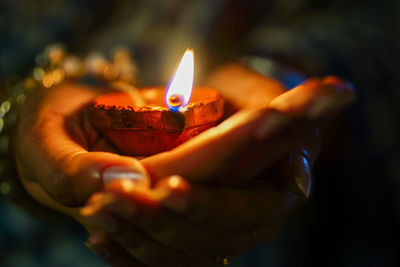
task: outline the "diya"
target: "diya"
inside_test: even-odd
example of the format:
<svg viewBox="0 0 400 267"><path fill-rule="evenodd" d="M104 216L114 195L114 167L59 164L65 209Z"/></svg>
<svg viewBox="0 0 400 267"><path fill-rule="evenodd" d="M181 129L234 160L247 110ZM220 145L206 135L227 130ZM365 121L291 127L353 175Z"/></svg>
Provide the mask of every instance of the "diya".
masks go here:
<svg viewBox="0 0 400 267"><path fill-rule="evenodd" d="M98 96L91 104L89 108L91 122L124 154L134 156L146 156L170 150L215 125L222 116L224 109L224 99L215 89L203 87L193 87L194 65L194 58L192 50L187 50L183 57L172 81L167 90L161 87L144 88L133 91L120 91Z"/></svg>

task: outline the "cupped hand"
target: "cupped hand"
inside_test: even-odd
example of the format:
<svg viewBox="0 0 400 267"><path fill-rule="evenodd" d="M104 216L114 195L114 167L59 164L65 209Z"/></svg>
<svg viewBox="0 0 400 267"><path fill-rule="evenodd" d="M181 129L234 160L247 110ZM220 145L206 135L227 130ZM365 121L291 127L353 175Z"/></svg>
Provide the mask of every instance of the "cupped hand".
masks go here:
<svg viewBox="0 0 400 267"><path fill-rule="evenodd" d="M131 256L151 266L162 266L167 261L173 266L194 266L209 261L208 266L219 256L233 256L239 254L258 242L271 239L276 235L284 220L296 206L302 203L309 194L311 183L311 169L318 152L318 139L314 128L349 104L353 98L353 92L349 86L337 78L312 79L284 94L281 86L273 81L265 79L240 66L234 65L223 69L213 77L213 83L228 86L226 91L215 85L230 102L232 111L241 111L217 126L171 151L141 160L150 172L154 186L150 189L125 180L115 181L100 194L95 195L84 210L89 218L102 227L110 239L128 249ZM265 103L261 98L253 97L248 103L242 98L251 92L244 87L231 91L236 83L229 85L230 79L223 78L245 76L255 91L264 90ZM238 75L225 75L234 71ZM174 176L177 172L185 177Z"/></svg>
<svg viewBox="0 0 400 267"><path fill-rule="evenodd" d="M43 204L68 214L77 219L93 234L89 241L93 241L91 247L101 241L109 246L114 256L106 260L120 266L125 260L157 266L153 252L168 255L159 259L201 263L216 255L229 256L245 249L257 240L266 238L263 228L277 228L290 209L303 199L292 192L293 182L307 194L311 183L309 170L317 149L316 140L311 138L310 146L303 145L320 121L343 109L352 100L352 94L344 83L334 78L313 80L286 93L279 83L262 77L238 65L230 65L217 72L210 83L220 90L227 100L232 111L240 111L220 124L173 150L140 160L118 155L111 144L91 126L84 110L85 105L103 91L75 84L66 84L50 89L41 89L29 98L22 112L18 129L16 151L18 169L21 180L28 192ZM135 219L118 215L116 205L112 205L98 209L99 213L106 212L123 221L121 229L127 229L129 234L123 234L127 241L112 235L104 236L98 230L107 231L97 221L93 222L90 217L98 215L82 216L75 207L81 207L91 194L103 189L103 179L108 178L140 179L141 189L129 193L128 203L139 206ZM225 251L215 249L214 254L204 250L222 228L246 236L258 234L248 242L236 239L247 246ZM180 193L184 208L179 209L177 204L166 204L165 200L176 191L167 188L165 180L176 173L186 178L174 178L188 187ZM189 233L202 233L198 228L208 229L212 235L204 233L203 241L185 248L174 243L177 239L174 235L180 230L193 240ZM166 222L165 231L171 237L163 239L144 227L149 212L153 221ZM113 194L114 201L127 202L121 189L115 187L107 194ZM272 211L254 203L263 203L277 208ZM229 244L234 244L226 234L220 239ZM279 166L291 166L283 175ZM134 251L130 249L135 241L141 240ZM150 202L137 201L137 194ZM150 189L149 184L159 184L155 189ZM246 188L231 188L232 185L242 185ZM276 217L278 223L267 220ZM262 181L256 177L269 177ZM278 209L281 215L274 216ZM169 220L168 216L180 221ZM204 198L213 200L202 202ZM206 186L214 183L214 187ZM229 216L224 216L226 210Z"/></svg>

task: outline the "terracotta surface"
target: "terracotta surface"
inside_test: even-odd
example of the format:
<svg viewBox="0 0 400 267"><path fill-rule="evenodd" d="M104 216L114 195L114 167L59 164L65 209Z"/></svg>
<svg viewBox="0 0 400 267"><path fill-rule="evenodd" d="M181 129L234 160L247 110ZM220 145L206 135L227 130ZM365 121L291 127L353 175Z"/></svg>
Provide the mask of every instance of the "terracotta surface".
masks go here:
<svg viewBox="0 0 400 267"><path fill-rule="evenodd" d="M213 89L201 87L196 87L193 91L191 101L184 111L176 112L171 111L167 108L164 100L165 88L149 88L141 89L139 92L145 102L145 106L138 106L134 105L139 101L126 92L118 92L107 94L100 96L94 100L89 109L92 123L96 127L106 135L122 153L134 156L146 156L172 149L177 146L216 124L218 120L222 117L224 108L224 101L219 93Z"/></svg>

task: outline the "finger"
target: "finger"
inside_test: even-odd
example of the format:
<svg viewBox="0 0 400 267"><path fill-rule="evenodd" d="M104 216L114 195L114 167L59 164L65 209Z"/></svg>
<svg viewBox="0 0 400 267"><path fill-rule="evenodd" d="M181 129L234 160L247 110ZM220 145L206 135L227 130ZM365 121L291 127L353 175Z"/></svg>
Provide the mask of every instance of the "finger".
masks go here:
<svg viewBox="0 0 400 267"><path fill-rule="evenodd" d="M96 233L91 235L85 243L89 250L90 250L95 254L100 257L111 266L116 267L144 267L148 265L146 265L139 261L126 251L127 250L114 241L106 237L105 234L100 233Z"/></svg>
<svg viewBox="0 0 400 267"><path fill-rule="evenodd" d="M317 130L314 133L303 145L296 149L291 154L286 160L286 163L284 167L286 170L290 170L282 180L286 183L287 187L291 192L299 195L307 199L308 199L311 193L312 187L312 169L319 152L319 134Z"/></svg>
<svg viewBox="0 0 400 267"><path fill-rule="evenodd" d="M22 178L39 183L46 193L56 201L67 206L75 206L82 205L91 194L100 189L103 183L103 176L115 175L142 176L146 181L147 173L139 161L130 157L124 157L116 154L103 152L88 152L88 145L81 121L81 109L85 102L91 100L92 94L85 89L65 86L50 92L46 96L51 98L51 101L44 100L43 106L39 111L29 106L24 111L23 121L19 124L18 135L18 143L16 148L18 170ZM111 166L121 167L120 171L110 168ZM65 99L72 99L77 100L78 104L73 101L65 101ZM29 129L28 134L23 130Z"/></svg>
<svg viewBox="0 0 400 267"><path fill-rule="evenodd" d="M285 157L271 168L264 169L260 175L255 179L264 179L269 176L274 178L270 181L284 188L286 188L291 192L298 195L306 200L310 196L312 185L312 168L319 152L319 145L320 143L318 130L315 130L307 139L303 144L293 149L293 150L289 155Z"/></svg>
<svg viewBox="0 0 400 267"><path fill-rule="evenodd" d="M49 195L55 200L60 203L67 206L81 206L93 192L100 190L103 184L103 179L109 179L109 177L122 177L147 181L147 172L138 161L132 158L119 156L115 154L103 152L89 152L81 150L69 150L66 146L63 150L52 150L45 156L53 157L44 162L39 165L34 165L32 171L42 173L42 175L35 176L39 183L46 192ZM22 173L27 171L21 168ZM22 159L19 164L24 164Z"/></svg>
<svg viewBox="0 0 400 267"><path fill-rule="evenodd" d="M185 194L193 194L188 185L181 177L173 176L162 180L157 184L152 192L155 194L167 196L159 200L162 206L171 208L170 210L175 211L183 217L181 218L173 216L158 209L154 206L141 208L135 200L137 199L134 189L126 193L126 199L122 198L118 198L112 204L105 207L107 211L129 222L128 225L134 225L142 230L152 238L158 242L188 253L192 255L203 255L215 257L222 255L229 256L238 255L253 245L262 241L271 240L276 237L284 218L287 214L283 211L282 216L274 216L274 219L265 224L258 219L257 223L243 223L228 215L229 214L224 211L232 206L224 206L228 202L224 202L218 207L223 209L218 212L210 211L210 204L204 204L210 195L204 195L198 198L199 195L195 198L197 206L193 204L192 208L202 206L203 210L190 213L190 208L187 203L181 203L185 200ZM200 222L199 226L186 222L188 216L195 216L192 222ZM254 220L254 218L248 216L248 209L246 212L239 215L243 218ZM171 191L169 195L157 193L156 190L166 190ZM213 219L213 215L218 216L219 223L209 224ZM244 233L233 233L231 232L239 230ZM258 210L258 215L268 211L262 211ZM257 208L262 207L262 203L258 203ZM254 229L257 229L257 236L254 235ZM241 203L240 199L236 199L236 203ZM120 191L116 191L117 195L121 196ZM207 215L202 216L204 211ZM259 225L262 225L261 230ZM237 223L242 224L238 226Z"/></svg>
<svg viewBox="0 0 400 267"><path fill-rule="evenodd" d="M306 156L301 152L297 151L292 154L292 176L290 177L292 181L288 188L293 192L305 197L307 199L309 198L311 191L312 176L311 173L311 164Z"/></svg>
<svg viewBox="0 0 400 267"><path fill-rule="evenodd" d="M208 229L222 231L247 233L268 226L273 225L291 211L291 209L301 202L301 198L283 188L269 184L264 181L256 181L258 182L246 187L229 188L225 187L207 187L191 184L187 193L180 193L175 196L180 201L186 203L178 208L175 204L177 200L173 201L168 200L160 202L162 206L172 211L181 217L196 225L200 225ZM167 182L164 184L168 185L171 183Z"/></svg>
<svg viewBox="0 0 400 267"><path fill-rule="evenodd" d="M249 233L238 234L226 233L219 231L211 231L206 229L202 226L196 226L172 214L160 209L160 202L158 205L146 206L138 201L137 191L134 189L122 195L120 191L114 193L114 202L104 206L104 211L127 223L120 224L122 228L128 226L128 229L118 231L119 238L128 237L127 231L131 231L132 227L137 227L152 239L157 242L166 246L185 252L193 257L197 256L196 261L203 260L210 257L215 258L222 255L236 255L251 245L253 241ZM147 194L164 195L163 201L167 201L175 207L180 209L179 198L174 195L168 195L158 192L166 189L159 185ZM102 228L109 232L115 232L114 223L110 223L109 217L96 215L96 220L101 220ZM175 189L181 187L180 182L173 178L167 181L171 184L174 184ZM132 243L132 241L127 241L124 243ZM176 191L175 194L180 194Z"/></svg>
<svg viewBox="0 0 400 267"><path fill-rule="evenodd" d="M199 135L171 151L162 153L143 159L142 162L151 173L152 177L157 180L175 174L179 174L191 181L208 182L204 179L215 180L216 172L222 169L221 166L233 166L244 158L250 158L258 160L255 168L245 169L256 173L283 158L292 149L303 141L314 129L318 123L336 111L341 110L350 103L353 96L344 85L339 84L340 90L332 86L325 85L316 81L312 81L295 88L272 101L268 108L241 111L226 120L219 125ZM231 179L232 184L245 183L249 180L242 181L236 176L239 180ZM249 175L238 175L243 178L254 177L253 173ZM254 149L262 147L262 151L258 151ZM324 103L321 107L320 100ZM297 119L292 119L294 115ZM299 112L305 109L303 113Z"/></svg>
<svg viewBox="0 0 400 267"><path fill-rule="evenodd" d="M143 164L150 173L152 179L157 180L176 174L186 177L189 181L206 183L211 182L221 183L218 179L219 173L232 166L235 159L240 159L254 144L252 143L257 143L255 134L259 125L264 123L269 125L276 124L287 121L275 111L268 109L260 110L248 110L237 113L217 126L212 128L170 151L154 155L141 160Z"/></svg>
<svg viewBox="0 0 400 267"><path fill-rule="evenodd" d="M163 266L167 265L172 267L177 266L214 266L214 262L209 258L202 257L191 255L170 246L163 244L149 236L147 231L145 235L143 231L136 229L137 225L131 223L132 221L121 220L121 225L125 225L125 227L121 227L116 233L109 233L110 237L128 250L130 254L144 262L150 266Z"/></svg>
<svg viewBox="0 0 400 267"><path fill-rule="evenodd" d="M143 230L152 229L149 225L144 229L137 226L143 224L136 221L145 221L140 217L136 217L130 216L128 220L124 218L128 218L127 214L132 214L130 209L129 211L121 216L117 216L104 206L98 210L94 214L88 215L87 219L102 230L106 232L108 237L109 237L127 250L132 256L149 265L150 266L165 266L166 262L170 266L212 266L213 260L202 257L194 257L172 247L162 243L152 238L151 233ZM157 225L164 225L168 226L169 221L158 221ZM117 201L112 203L115 205L126 205L121 201ZM122 210L120 206L117 210ZM149 222L154 226L154 224L147 220Z"/></svg>
<svg viewBox="0 0 400 267"><path fill-rule="evenodd" d="M323 120L342 110L352 102L355 98L355 91L348 83L343 81L338 78L331 76L329 76L323 79L310 79L298 86L277 97L270 102L269 107L273 108L287 114L305 117L311 120Z"/></svg>

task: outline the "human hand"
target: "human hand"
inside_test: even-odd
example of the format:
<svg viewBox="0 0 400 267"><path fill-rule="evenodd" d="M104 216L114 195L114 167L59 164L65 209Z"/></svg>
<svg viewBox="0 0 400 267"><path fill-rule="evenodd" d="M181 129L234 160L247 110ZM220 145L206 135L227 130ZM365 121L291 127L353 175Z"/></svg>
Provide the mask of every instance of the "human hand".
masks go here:
<svg viewBox="0 0 400 267"><path fill-rule="evenodd" d="M93 88L72 83L66 83L52 88L39 88L30 95L21 111L16 137L15 152L17 166L20 179L26 190L41 203L51 208L68 214L75 218L80 216L75 208L83 205L90 195L102 188L102 173L110 166L123 166L145 172L147 172L135 158L118 155L108 141L92 127L84 108L94 98L106 90L101 88Z"/></svg>
<svg viewBox="0 0 400 267"><path fill-rule="evenodd" d="M97 194L90 202L88 210L96 209L95 213L89 212L91 218L98 223L105 225L104 221L113 221L112 225L119 225L120 229L108 231L112 239L128 249L132 256L152 266L161 266L166 262L180 266L189 266L192 259L188 255L204 260L222 255L229 256L238 254L258 242L269 239L274 236L285 218L293 208L303 202L304 198L294 194L286 180L296 178L308 189L311 182L311 168L318 150L316 140L311 138L307 144L307 153L296 151L290 156L293 161L289 173L283 174L279 168L270 169L264 180L249 181L257 175L245 173L240 177L239 182L247 181L247 187L204 187L192 183L188 184L181 178L174 176L161 179L152 190L132 185L127 193L123 184L131 182L124 181L101 194ZM269 147L277 142L276 150L285 146L283 142L293 141L292 145L302 140L302 131L309 133L319 122L346 105L352 99L352 94L344 83L335 78L329 77L323 80L313 80L274 100L270 105L279 110L293 116L294 123L286 126L285 130L294 131L293 136L281 138L271 135L265 140L258 140L258 144L268 141ZM221 158L217 145L229 149L229 145L242 138L253 138L248 116L245 120L230 120L230 125L221 127L217 126L213 134L203 133L203 139L196 140L193 151L204 153L204 157L193 154L181 152L193 146L190 140L181 151L168 152L166 158L177 156L181 160L167 162L163 168L153 168L167 172L157 177L167 176L168 172L177 173L176 168L182 173L186 172L192 181L199 177L197 181L204 181L204 173L212 162ZM112 199L113 204L103 206L100 201L105 198ZM265 167L264 163L250 160L251 166ZM236 164L220 165L219 169L229 169ZM158 257L153 257L146 252L157 251ZM239 135L235 135L236 129L243 129ZM328 101L323 106L317 101ZM278 159L272 156L270 164ZM161 155L142 160L145 162ZM172 215L164 210L166 209L176 214ZM233 132L229 132L229 127L234 127ZM193 169L192 161L198 169ZM132 237L136 237L132 246ZM226 180L226 185L233 182ZM249 150L255 150L253 145ZM203 171L198 175L197 170ZM301 131L298 136L296 130Z"/></svg>
<svg viewBox="0 0 400 267"><path fill-rule="evenodd" d="M218 89L227 101L230 113L235 113L217 126L203 133L172 150L145 158L141 161L150 172L153 180L176 174L181 175L190 181L223 185L236 185L245 184L270 167L285 157L289 157L292 150L303 151L302 144L307 139L315 139L308 142L318 143L318 139L314 133L319 124L343 109L353 101L354 94L350 86L336 77L327 77L323 79L310 79L303 84L291 90L286 92L281 84L271 79L266 78L239 65L228 65L215 73L210 80L210 85ZM318 150L318 144L312 144L314 150Z"/></svg>
<svg viewBox="0 0 400 267"><path fill-rule="evenodd" d="M20 178L27 191L42 204L71 216L83 224L89 232L93 232L95 227L84 219L75 207L81 207L90 194L102 188L103 182L101 178L114 170L111 166L125 167L130 170L144 174L147 172L136 159L116 155L112 145L92 127L84 110L85 105L98 95L104 91L100 88L92 88L75 84L66 83L50 89L41 88L29 97L20 115L15 152ZM114 257L121 258L125 251L123 248L113 251ZM136 262L133 258L128 262ZM124 173L124 178L130 177Z"/></svg>
<svg viewBox="0 0 400 267"><path fill-rule="evenodd" d="M32 194L38 201L50 207L68 214L82 223L90 232L92 226L73 207L79 207L94 192L102 188L103 183L102 178L107 175L108 171L113 171L110 166L126 167L123 174L125 178L136 173L147 174L141 163L132 158L120 156L114 153L113 148L90 124L82 108L102 91L74 84L65 84L50 90L43 89L31 96L22 112L18 130L16 152L18 169L21 180L28 192ZM195 143L203 154L210 151L211 146L219 143L223 147L230 144L224 138L233 132L233 142L249 136L249 126L257 124L257 120L250 116L250 123L246 124L247 115L243 115L241 120L237 115L231 124L221 127L208 138L201 139ZM164 156L142 161L153 174L154 181L161 178L162 173L159 164L169 165L161 162ZM196 177L195 172L187 169L182 173L193 179L208 177L205 175ZM180 160L184 154L182 149L171 154L176 160ZM207 157L200 157L200 167L207 166ZM179 173L179 169L175 169L169 167L166 172ZM243 130L236 134L234 128L242 125ZM195 151L196 146L191 145L186 149ZM209 159L208 163L212 162L217 156ZM228 153L238 153L236 149ZM183 161L184 166L195 166L187 164ZM92 151L107 151L112 152L94 152ZM144 183L150 183L145 178ZM217 170L215 167L211 172ZM126 172L127 168L131 172Z"/></svg>
<svg viewBox="0 0 400 267"><path fill-rule="evenodd" d="M52 200L65 206L81 206L92 193L100 189L102 185L101 172L108 166L130 166L141 169L140 163L137 167L138 161L130 157L125 157L117 155L112 145L98 132L92 126L84 109L97 95L103 93L105 89L88 87L72 83L66 83L49 89L41 88L30 95L21 111L16 138L15 151L19 174L22 182L33 195L43 195L38 192L32 192L41 189L48 200Z"/></svg>

